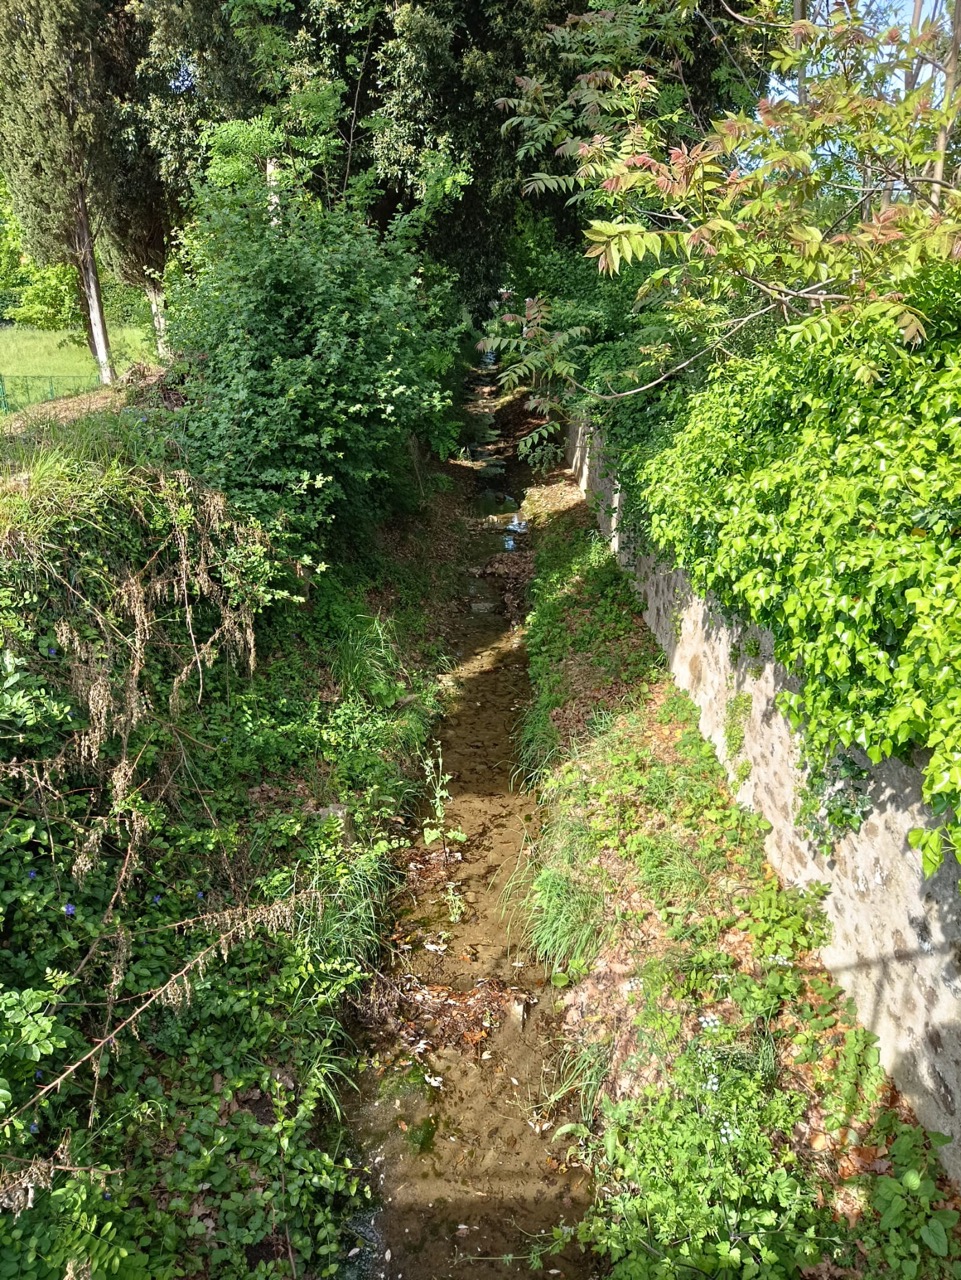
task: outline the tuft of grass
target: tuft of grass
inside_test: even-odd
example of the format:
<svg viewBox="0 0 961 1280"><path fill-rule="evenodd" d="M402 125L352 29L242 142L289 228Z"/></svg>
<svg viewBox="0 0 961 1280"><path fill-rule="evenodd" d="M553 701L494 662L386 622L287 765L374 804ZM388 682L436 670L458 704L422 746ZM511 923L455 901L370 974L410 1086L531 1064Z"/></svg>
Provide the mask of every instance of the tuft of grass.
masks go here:
<svg viewBox="0 0 961 1280"><path fill-rule="evenodd" d="M131 408L115 412L97 412L66 421L39 416L18 423L15 430L0 433L0 538L13 531L32 540L42 539L69 513L77 526L101 527L105 512L115 507L139 506L146 488L162 466L162 441L151 433L147 415Z"/></svg>
<svg viewBox="0 0 961 1280"><path fill-rule="evenodd" d="M391 705L404 692L403 671L396 643L395 629L391 620L374 615L361 615L352 618L343 626L335 644L331 665L332 673L345 694L359 696L379 705Z"/></svg>
<svg viewBox="0 0 961 1280"><path fill-rule="evenodd" d="M534 877L527 898L530 943L536 955L555 971L582 970L594 960L604 940L604 894L599 890L580 883L571 872L559 867L545 865Z"/></svg>
<svg viewBox="0 0 961 1280"><path fill-rule="evenodd" d="M540 1115L551 1116L573 1099L582 1122L588 1125L593 1117L610 1066L612 1045L608 1041L599 1040L580 1045L565 1045L555 1057L549 1069L549 1078L543 1090L543 1097L537 1110Z"/></svg>
<svg viewBox="0 0 961 1280"><path fill-rule="evenodd" d="M590 825L585 819L577 815L564 814L559 820L549 821L542 831L539 840L539 855L542 860L556 866L571 868L581 866L588 862L596 849L596 845Z"/></svg>
<svg viewBox="0 0 961 1280"><path fill-rule="evenodd" d="M725 746L728 760L733 761L741 754L745 743L747 722L752 709L752 699L750 693L742 692L731 697L727 703L724 730Z"/></svg>
<svg viewBox="0 0 961 1280"><path fill-rule="evenodd" d="M707 878L692 856L691 850L672 835L659 835L641 834L627 839L624 852L634 863L640 880L657 903L693 903L707 888Z"/></svg>

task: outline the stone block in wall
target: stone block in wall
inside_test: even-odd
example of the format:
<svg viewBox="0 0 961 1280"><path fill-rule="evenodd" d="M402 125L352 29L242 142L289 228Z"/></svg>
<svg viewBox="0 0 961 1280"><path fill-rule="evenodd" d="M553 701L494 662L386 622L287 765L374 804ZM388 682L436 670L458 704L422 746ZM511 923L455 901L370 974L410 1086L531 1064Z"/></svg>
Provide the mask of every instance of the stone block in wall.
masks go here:
<svg viewBox="0 0 961 1280"><path fill-rule="evenodd" d="M923 877L920 855L906 843L911 828L934 825L935 819L921 799L921 770L893 759L870 769L871 810L859 832L846 834L828 860L819 855L795 823L803 779L798 766L798 738L776 705L777 694L797 684L773 659L773 637L757 628L733 625L693 591L685 573L649 558L633 557L620 538L618 486L604 459L602 442L596 430L573 427L568 441L568 459L580 487L597 503L599 522L624 566L632 572L645 605L645 619L665 652L674 678L699 707L701 732L712 742L733 779L741 778L737 798L770 821L766 856L785 881L802 884L819 879L832 887L824 906L832 924L832 939L822 950L822 960L840 986L854 999L862 1023L878 1036L882 1062L924 1125L954 1138L939 1154L951 1177L961 1181L961 869L950 859L932 879ZM743 744L736 759L727 759L729 713L734 697L743 716Z"/></svg>

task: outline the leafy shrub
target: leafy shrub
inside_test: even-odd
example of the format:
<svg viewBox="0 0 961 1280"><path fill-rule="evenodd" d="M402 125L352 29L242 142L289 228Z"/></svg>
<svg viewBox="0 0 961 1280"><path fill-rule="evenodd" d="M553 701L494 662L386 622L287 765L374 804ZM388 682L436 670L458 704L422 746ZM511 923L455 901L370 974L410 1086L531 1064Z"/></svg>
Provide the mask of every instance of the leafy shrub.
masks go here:
<svg viewBox="0 0 961 1280"><path fill-rule="evenodd" d="M818 1261L822 1250L815 1238L818 1217L812 1188L783 1165L778 1141L791 1131L804 1109L804 1097L773 1088L757 1061L712 1053L696 1042L674 1061L670 1081L647 1087L636 1100L604 1105L604 1130L596 1151L597 1169L609 1192L587 1219L578 1233L612 1264L611 1275L619 1280L658 1280L695 1273L773 1278L793 1276L799 1264Z"/></svg>
<svg viewBox="0 0 961 1280"><path fill-rule="evenodd" d="M934 1150L950 1141L944 1135L930 1134L926 1142L924 1132L905 1124L896 1124L890 1148L891 1175L878 1178L872 1188L871 1203L879 1219L864 1232L866 1245L877 1250L891 1271L912 1280L931 1276L960 1277L961 1273L958 1240L954 1231L959 1221L959 1212L944 1206L934 1178Z"/></svg>
<svg viewBox="0 0 961 1280"><path fill-rule="evenodd" d="M282 197L257 199L213 191L186 239L182 268L172 281L170 341L183 358L187 404L180 416L178 434L189 468L257 520L290 524L312 551L331 521L338 520L352 536L383 513L398 485L409 476L412 440L444 453L454 444L455 430L445 379L455 360L457 331L448 319L449 293L435 281L429 301L421 288L418 261L389 240L381 240L352 213L329 211Z"/></svg>
<svg viewBox="0 0 961 1280"><path fill-rule="evenodd" d="M697 591L712 593L728 611L772 630L777 659L804 678L799 692L782 694L782 703L795 724L805 729L813 763L822 767L841 749L860 747L873 762L922 748L932 752L925 770L925 798L942 815L961 803L961 699L954 670L961 636L955 602L960 585L957 548L961 494L958 472L959 346L950 331L913 354L891 326L851 332L840 318L819 317L784 333L769 351L718 366L707 389L691 397L667 428L635 445L630 473L653 539L689 571ZM920 837L929 872L940 858L940 837L930 832Z"/></svg>

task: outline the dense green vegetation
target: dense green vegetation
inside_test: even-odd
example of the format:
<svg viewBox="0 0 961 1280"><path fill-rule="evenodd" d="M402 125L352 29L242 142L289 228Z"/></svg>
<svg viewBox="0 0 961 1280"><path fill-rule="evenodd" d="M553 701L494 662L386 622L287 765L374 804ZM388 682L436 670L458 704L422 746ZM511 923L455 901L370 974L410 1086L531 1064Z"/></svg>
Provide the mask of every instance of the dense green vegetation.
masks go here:
<svg viewBox="0 0 961 1280"><path fill-rule="evenodd" d="M804 670L802 691L783 700L796 723L807 726L809 749L818 761L856 744L874 761L922 747L931 753L925 768L926 795L937 813L954 809L961 784L961 719L954 665L956 576L958 344L955 334L930 331L922 361L908 354L894 332L861 326L855 342L844 325L827 340L808 326L778 340L770 354L728 363L709 389L690 399L672 439L639 463L638 480L648 494L651 536L674 553L701 590L710 590L731 611L773 629L776 653L789 669Z"/></svg>
<svg viewBox="0 0 961 1280"><path fill-rule="evenodd" d="M584 213L587 257L602 269L592 278L546 219L518 239L512 292L527 299L523 312L507 311L492 327L487 344L506 358L508 381L536 381L539 399L561 418L588 415L602 427L622 491L625 533L681 563L730 615L771 629L777 658L804 682L799 695L784 695L784 708L804 733L813 786L889 757L925 752L925 797L946 825L914 834L930 873L953 843L961 790L961 751L952 630L957 522L954 483L959 274L954 249L961 203L953 182L955 106L943 100L956 82L957 52L957 41L933 21L908 30L856 13L817 18L787 30L772 9L768 27L756 26L753 52L782 88L722 114L707 129L675 106L658 65L610 61L610 77L594 83L602 14L555 35L562 57L585 73L566 95L547 83L528 83L510 104L524 153L547 168L527 180L530 193L567 192ZM635 35L652 39L670 20L637 5ZM864 816L854 804L838 829Z"/></svg>
<svg viewBox="0 0 961 1280"><path fill-rule="evenodd" d="M562 990L578 979L590 984L586 1007L558 1064L558 1084L544 1105L552 1118L568 1113L554 1140L597 1175L598 1203L579 1226L562 1228L538 1252L577 1238L610 1263L610 1276L638 1280L724 1274L782 1280L825 1260L853 1275L961 1276L958 1211L947 1205L933 1153L944 1139L906 1123L887 1093L873 1037L856 1024L856 1012L810 954L829 936L819 888L782 888L762 859L764 822L732 803L724 769L697 730L697 709L673 686L632 602L631 586L608 550L580 517L543 519L528 622L535 696L521 729L529 767L535 767L547 814L524 887L530 941Z"/></svg>
<svg viewBox="0 0 961 1280"><path fill-rule="evenodd" d="M747 4L592 3L578 16L552 1L378 0L27 0L0 13L0 321L0 374L57 373L29 365L28 331L86 345L104 383L113 380L127 330L153 330L162 379L117 395L96 415L6 420L0 444L0 847L0 1170L0 1277L335 1276L366 1188L338 1116L352 1055L343 1020L377 953L394 852L407 833L438 698L429 605L445 588L427 552L399 565L384 553L384 529L431 499L429 459L459 447L457 403L466 350L480 338L549 417L523 447L537 466L558 459L558 428L574 417L599 423L622 490L623 534L676 561L734 617L771 629L778 659L802 680L784 705L803 734L811 778L810 824L823 848L865 814L863 790L837 791L870 763L924 751L926 796L946 825L916 837L930 872L955 840L961 793L961 704L957 692L959 242L957 13L890 28L885 13ZM906 1279L957 1274L956 1214L930 1176L933 1144L890 1109L873 1047L810 958L825 931L816 901L776 886L760 862L758 825L731 805L720 772L665 683L617 567L578 522L542 547L530 629L535 698L520 735L521 768L554 808L526 891L531 940L559 989L575 991L601 948L629 938L640 914L656 923L656 956L636 973L636 1021L655 1071L641 1088L595 1116L606 1046L580 1045L566 1071L586 1099L577 1148L607 1190L578 1233L618 1276L791 1275L812 1259ZM839 1138L819 1165L793 1141L817 1105ZM729 749L743 741L743 707L730 706Z"/></svg>
<svg viewBox="0 0 961 1280"><path fill-rule="evenodd" d="M330 209L301 189L266 184L245 131L239 151L223 143L169 278L169 317L178 360L163 384L92 416L17 421L3 438L2 540L3 723L0 1010L4 1139L0 1273L21 1276L333 1275L355 1241L345 1225L369 1194L339 1119L354 1052L343 1019L379 951L394 850L404 841L437 703L437 660L422 602L444 588L434 572L393 563L378 550L378 524L428 496L423 458L454 445L463 322L456 297L417 252L408 223L379 236L349 202ZM393 604L389 615L367 601L388 583Z"/></svg>
<svg viewBox="0 0 961 1280"><path fill-rule="evenodd" d="M83 1259L99 1274L180 1275L192 1255L208 1274L233 1275L295 1264L328 1275L342 1253L337 1224L360 1192L335 1121L350 1051L339 1021L345 997L356 989L379 945L379 911L391 877L390 860L436 697L429 677L406 665L388 621L369 616L363 592L387 566L353 564L349 577L294 578L284 540L229 512L220 494L161 464L149 414L129 410L63 425L41 424L6 444L5 465L25 480L9 484L3 498L5 670L2 709L7 758L3 776L3 1019L7 1205L33 1208L2 1227L6 1273L54 1277ZM405 648L422 647L417 605L428 583L394 567Z"/></svg>
<svg viewBox="0 0 961 1280"><path fill-rule="evenodd" d="M419 261L395 239L381 240L350 212L333 213L302 202L272 199L261 189L260 199L215 195L203 219L193 227L183 263L184 277L173 285L171 336L186 365L184 387L191 409L181 416L178 434L189 467L257 519L300 533L311 552L321 547L325 524L349 524L351 537L389 510L410 477L411 449L423 446L444 456L457 438L447 381L454 365L461 325L453 319L450 292L438 278L428 292L418 277Z"/></svg>

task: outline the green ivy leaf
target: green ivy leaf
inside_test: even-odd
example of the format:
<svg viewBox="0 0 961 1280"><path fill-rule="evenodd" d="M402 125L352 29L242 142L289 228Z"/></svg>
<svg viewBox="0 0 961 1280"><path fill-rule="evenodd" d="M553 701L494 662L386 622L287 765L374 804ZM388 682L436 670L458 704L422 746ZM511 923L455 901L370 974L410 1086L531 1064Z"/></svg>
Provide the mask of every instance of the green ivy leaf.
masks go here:
<svg viewBox="0 0 961 1280"><path fill-rule="evenodd" d="M920 1235L922 1239L937 1257L946 1257L948 1252L948 1238L943 1226L938 1220L933 1220L921 1226Z"/></svg>

